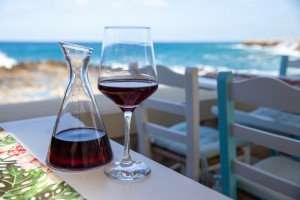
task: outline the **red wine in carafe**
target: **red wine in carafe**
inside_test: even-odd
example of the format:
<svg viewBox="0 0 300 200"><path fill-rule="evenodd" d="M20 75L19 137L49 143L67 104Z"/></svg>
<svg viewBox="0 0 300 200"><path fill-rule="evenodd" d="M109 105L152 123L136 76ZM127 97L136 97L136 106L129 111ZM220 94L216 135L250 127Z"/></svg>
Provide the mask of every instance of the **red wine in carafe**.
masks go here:
<svg viewBox="0 0 300 200"><path fill-rule="evenodd" d="M51 146L49 154L49 161L52 166L60 168L64 168L78 170L89 168L105 164L112 160L112 152L109 141L108 136L103 132L99 130L88 128L74 128L62 131L58 133L52 137Z"/></svg>
<svg viewBox="0 0 300 200"><path fill-rule="evenodd" d="M131 111L139 104L148 97L154 92L155 92L158 87L158 85L155 81L151 80L127 79L113 79L111 80L107 80L99 81L98 84L98 88L101 92L114 101L114 102L120 106L123 111L129 110Z"/></svg>

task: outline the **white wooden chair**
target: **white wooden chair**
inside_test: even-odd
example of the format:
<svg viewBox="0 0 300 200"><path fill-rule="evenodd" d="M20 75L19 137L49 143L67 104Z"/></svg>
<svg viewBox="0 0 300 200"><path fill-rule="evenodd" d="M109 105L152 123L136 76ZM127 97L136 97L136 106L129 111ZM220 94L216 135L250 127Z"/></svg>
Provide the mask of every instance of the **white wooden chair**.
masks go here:
<svg viewBox="0 0 300 200"><path fill-rule="evenodd" d="M232 73L228 72L219 73L218 82L218 105L220 141L221 159L221 166L223 193L233 198L237 199L236 192L238 187L263 199L276 200L283 200L300 199L300 164L299 159L295 158L300 156L300 131L290 132L295 137L290 137L290 135L284 135L241 124L235 119L234 106L236 102L252 105L272 108L291 113L300 113L300 89L293 87L282 81L277 79L260 77L244 81L236 82L232 81ZM236 159L236 138L245 140L275 150L284 154L269 157L258 162L253 165L246 164Z"/></svg>
<svg viewBox="0 0 300 200"><path fill-rule="evenodd" d="M201 158L206 160L206 156L214 156L219 154L218 148L219 150L218 134L216 130L208 127L199 127L200 118L199 115L199 94L198 73L198 69L194 68L186 68L184 75L176 73L167 68L162 66L158 66L158 71L159 83L167 86L183 88L185 92L185 101L181 103L170 102L162 99L157 99L152 97L142 103L140 107L136 110L136 114L135 116L138 135L138 145L139 151L150 157L150 141L169 150L182 155L185 156L186 175L197 180L199 176L199 159ZM186 120L186 123L180 123L170 128L155 123L149 122L147 114L147 109L153 109L157 111L161 111L178 115L184 116ZM199 130L200 132L200 143L199 140Z"/></svg>
<svg viewBox="0 0 300 200"><path fill-rule="evenodd" d="M186 175L194 179L198 179L199 171L199 131L199 111L198 70L194 68L187 68L185 75L182 75L174 72L165 67L157 66L159 83L170 86L184 88L185 90L185 103L180 104L159 99L155 99L151 98L142 103L135 113L136 124L138 135L138 150L148 156L150 156L150 137L160 138L170 139L186 146ZM153 108L156 110L164 111L166 112L185 116L187 123L187 131L186 135L178 131L149 122L145 109L149 108Z"/></svg>

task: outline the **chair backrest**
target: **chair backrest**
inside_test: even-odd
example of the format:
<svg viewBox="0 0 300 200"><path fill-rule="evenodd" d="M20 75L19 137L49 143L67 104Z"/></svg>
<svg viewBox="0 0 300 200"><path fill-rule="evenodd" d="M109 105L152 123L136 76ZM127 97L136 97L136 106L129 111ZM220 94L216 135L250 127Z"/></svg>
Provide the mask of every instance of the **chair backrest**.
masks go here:
<svg viewBox="0 0 300 200"><path fill-rule="evenodd" d="M299 68L300 68L300 59L295 60L291 60L290 61L289 56L281 56L280 67L279 76L286 76L287 74L288 67Z"/></svg>
<svg viewBox="0 0 300 200"><path fill-rule="evenodd" d="M152 135L167 138L186 145L186 175L197 180L199 173L199 101L198 68L185 68L185 74L176 73L163 66L157 66L158 73L158 79L160 84L175 87L183 88L185 92L185 101L181 103L177 103L152 97L142 103L135 113L135 117L138 134L138 147L140 152L150 157L149 137ZM147 109L152 109L178 115L181 115L185 117L187 125L187 133L183 135L176 131L155 123L148 120L147 113Z"/></svg>
<svg viewBox="0 0 300 200"><path fill-rule="evenodd" d="M219 120L220 145L221 159L221 166L223 193L233 198L236 198L236 176L242 176L249 180L291 197L298 199L300 196L300 186L292 182L282 178L277 177L265 171L257 169L250 165L241 162L236 159L236 146L235 142L236 138L254 143L260 145L291 155L296 156L300 156L300 141L287 136L278 135L278 134L261 130L236 123L234 117L234 109L235 102L251 104L258 106L264 106L288 112L300 113L300 90L278 79L262 77L237 82L232 80L232 73L228 72L221 72L218 77L218 98ZM300 136L298 132L294 135Z"/></svg>

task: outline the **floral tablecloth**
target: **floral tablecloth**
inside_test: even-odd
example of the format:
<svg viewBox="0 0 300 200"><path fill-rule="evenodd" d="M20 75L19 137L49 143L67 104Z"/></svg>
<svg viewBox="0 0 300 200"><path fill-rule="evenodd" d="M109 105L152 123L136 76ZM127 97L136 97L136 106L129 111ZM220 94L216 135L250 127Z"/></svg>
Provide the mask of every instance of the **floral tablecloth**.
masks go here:
<svg viewBox="0 0 300 200"><path fill-rule="evenodd" d="M10 135L6 132L0 130L0 199L23 200L42 200L46 199L65 200L74 200L85 199L71 187L58 177L48 168L42 164L36 159L21 145Z"/></svg>

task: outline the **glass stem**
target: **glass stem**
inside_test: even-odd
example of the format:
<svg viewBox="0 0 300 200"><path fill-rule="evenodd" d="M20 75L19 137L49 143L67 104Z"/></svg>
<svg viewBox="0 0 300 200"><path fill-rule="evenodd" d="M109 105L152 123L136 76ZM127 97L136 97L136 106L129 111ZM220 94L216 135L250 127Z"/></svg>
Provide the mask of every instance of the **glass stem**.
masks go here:
<svg viewBox="0 0 300 200"><path fill-rule="evenodd" d="M126 111L122 114L124 114L125 127L124 134L124 148L123 157L121 162L124 164L130 164L132 161L130 154L130 127L131 123L132 113L131 111Z"/></svg>

